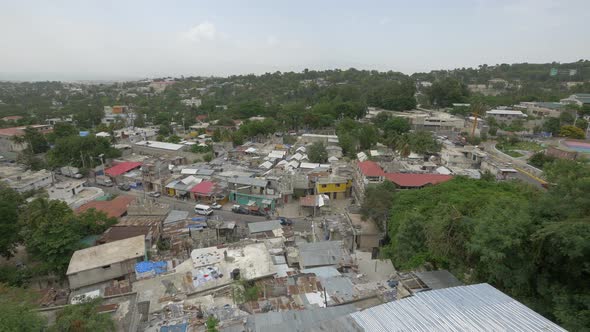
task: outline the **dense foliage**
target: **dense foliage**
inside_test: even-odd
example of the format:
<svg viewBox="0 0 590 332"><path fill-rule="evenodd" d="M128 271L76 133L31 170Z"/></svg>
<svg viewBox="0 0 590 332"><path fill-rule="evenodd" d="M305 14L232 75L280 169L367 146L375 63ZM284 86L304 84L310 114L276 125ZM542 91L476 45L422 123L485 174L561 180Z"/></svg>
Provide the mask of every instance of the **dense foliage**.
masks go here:
<svg viewBox="0 0 590 332"><path fill-rule="evenodd" d="M115 324L111 317L108 313L97 313L98 308L101 303L101 299L96 299L80 304L67 306L57 314L55 324L50 327L49 332L73 331L80 332L104 332L115 331Z"/></svg>
<svg viewBox="0 0 590 332"><path fill-rule="evenodd" d="M99 234L117 222L115 218L108 218L106 214L92 209L81 214L76 215L64 202L60 201L38 198L27 205L20 213L22 238L29 254L48 269L61 275L65 272L74 251L82 248L81 239L88 235Z"/></svg>
<svg viewBox="0 0 590 332"><path fill-rule="evenodd" d="M31 331L42 331L45 324L45 320L38 312L33 311L34 305L34 297L30 291L19 288L8 287L0 282L0 332Z"/></svg>
<svg viewBox="0 0 590 332"><path fill-rule="evenodd" d="M10 258L14 253L17 244L20 239L19 232L20 228L18 222L18 210L23 201L22 197L18 193L2 184L0 184L0 234L3 234L0 237L0 256Z"/></svg>
<svg viewBox="0 0 590 332"><path fill-rule="evenodd" d="M121 152L113 147L108 139L91 135L86 137L74 136L70 136L56 139L55 147L48 152L47 159L50 166L57 167L66 165L89 168L102 164L99 155L103 154L104 160L121 156Z"/></svg>
<svg viewBox="0 0 590 332"><path fill-rule="evenodd" d="M519 182L498 182L483 180L472 180L460 177L446 183L420 190L399 192L394 195L389 226L390 245L383 252L392 259L397 268L408 269L424 265L451 270L456 276L469 283L488 282L499 288L571 330L580 330L590 325L589 305L590 291L590 195L590 166L561 160L547 164L545 168L549 182L556 184L544 193Z"/></svg>

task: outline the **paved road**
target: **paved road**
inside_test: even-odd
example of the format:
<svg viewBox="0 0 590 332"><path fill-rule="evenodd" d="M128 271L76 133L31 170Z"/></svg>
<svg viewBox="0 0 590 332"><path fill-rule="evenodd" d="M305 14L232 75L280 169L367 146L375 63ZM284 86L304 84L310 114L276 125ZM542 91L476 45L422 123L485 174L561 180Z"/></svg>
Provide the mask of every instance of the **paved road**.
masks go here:
<svg viewBox="0 0 590 332"><path fill-rule="evenodd" d="M154 200L163 203L170 204L172 209L177 210L188 211L190 217L197 216L194 211L194 207L197 202L190 200L181 200L176 198L165 196L164 195L158 198L149 197L144 191L137 190L123 191L115 187L99 187L107 193L121 195L132 195L138 197L143 197L146 199ZM219 216L222 220L231 221L236 221L237 223L246 224L253 222L263 221L267 220L266 217L237 214L230 211L232 203L226 203L221 210L215 210L212 216Z"/></svg>
<svg viewBox="0 0 590 332"><path fill-rule="evenodd" d="M500 163L509 165L518 171L517 178L533 185L540 188L544 188L543 185L545 182L541 177L543 172L527 164L525 160L518 159L507 155L496 149L496 142L484 142L481 144L485 147L485 151L489 157L495 161Z"/></svg>

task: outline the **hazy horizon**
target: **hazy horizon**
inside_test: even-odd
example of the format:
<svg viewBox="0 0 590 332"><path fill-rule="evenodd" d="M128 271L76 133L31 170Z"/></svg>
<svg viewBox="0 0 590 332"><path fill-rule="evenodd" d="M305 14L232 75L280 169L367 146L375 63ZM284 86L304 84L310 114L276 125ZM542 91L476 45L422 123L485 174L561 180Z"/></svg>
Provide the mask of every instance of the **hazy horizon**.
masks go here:
<svg viewBox="0 0 590 332"><path fill-rule="evenodd" d="M158 2L154 1L90 1L86 2L25 0L14 3L0 4L0 39L3 43L0 59L0 80L55 80L68 81L91 80L112 80L116 81L169 76L220 76L281 71L292 71L354 68L397 71L408 74L433 70L476 67L480 64L574 62L590 54L590 45L579 38L590 18L590 2L578 0L565 1L543 0L457 0L445 2L430 0L408 3L396 1L371 1L360 3L349 1L278 3L270 1L212 3L197 1Z"/></svg>

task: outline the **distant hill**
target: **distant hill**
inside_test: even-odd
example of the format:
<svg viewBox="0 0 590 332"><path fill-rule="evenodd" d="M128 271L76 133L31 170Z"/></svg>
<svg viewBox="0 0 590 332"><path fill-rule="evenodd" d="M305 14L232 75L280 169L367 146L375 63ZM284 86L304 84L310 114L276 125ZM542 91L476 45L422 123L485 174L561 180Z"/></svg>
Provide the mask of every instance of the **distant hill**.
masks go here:
<svg viewBox="0 0 590 332"><path fill-rule="evenodd" d="M581 60L571 63L556 63L558 62L539 64L526 63L506 64L488 65L486 64L478 66L478 68L459 68L452 70L437 70L426 73L415 73L411 77L419 81L433 81L440 78L451 76L461 80L464 84L486 84L492 79L503 79L512 82L518 81L539 82L545 82L551 84L562 82L573 82L590 81L590 61L586 60Z"/></svg>

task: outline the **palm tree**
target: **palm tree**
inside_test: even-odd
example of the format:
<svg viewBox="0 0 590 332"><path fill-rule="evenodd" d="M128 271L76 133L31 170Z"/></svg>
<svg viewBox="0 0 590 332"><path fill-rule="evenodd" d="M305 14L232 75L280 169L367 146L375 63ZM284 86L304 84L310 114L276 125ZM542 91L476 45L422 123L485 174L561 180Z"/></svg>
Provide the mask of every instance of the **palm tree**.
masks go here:
<svg viewBox="0 0 590 332"><path fill-rule="evenodd" d="M22 145L27 142L24 135L15 135L11 137L11 141L16 145Z"/></svg>
<svg viewBox="0 0 590 332"><path fill-rule="evenodd" d="M400 136L396 142L396 146L395 144L397 150L400 155L401 156L405 158L409 156L411 153L411 148L409 138L407 134L404 134Z"/></svg>

